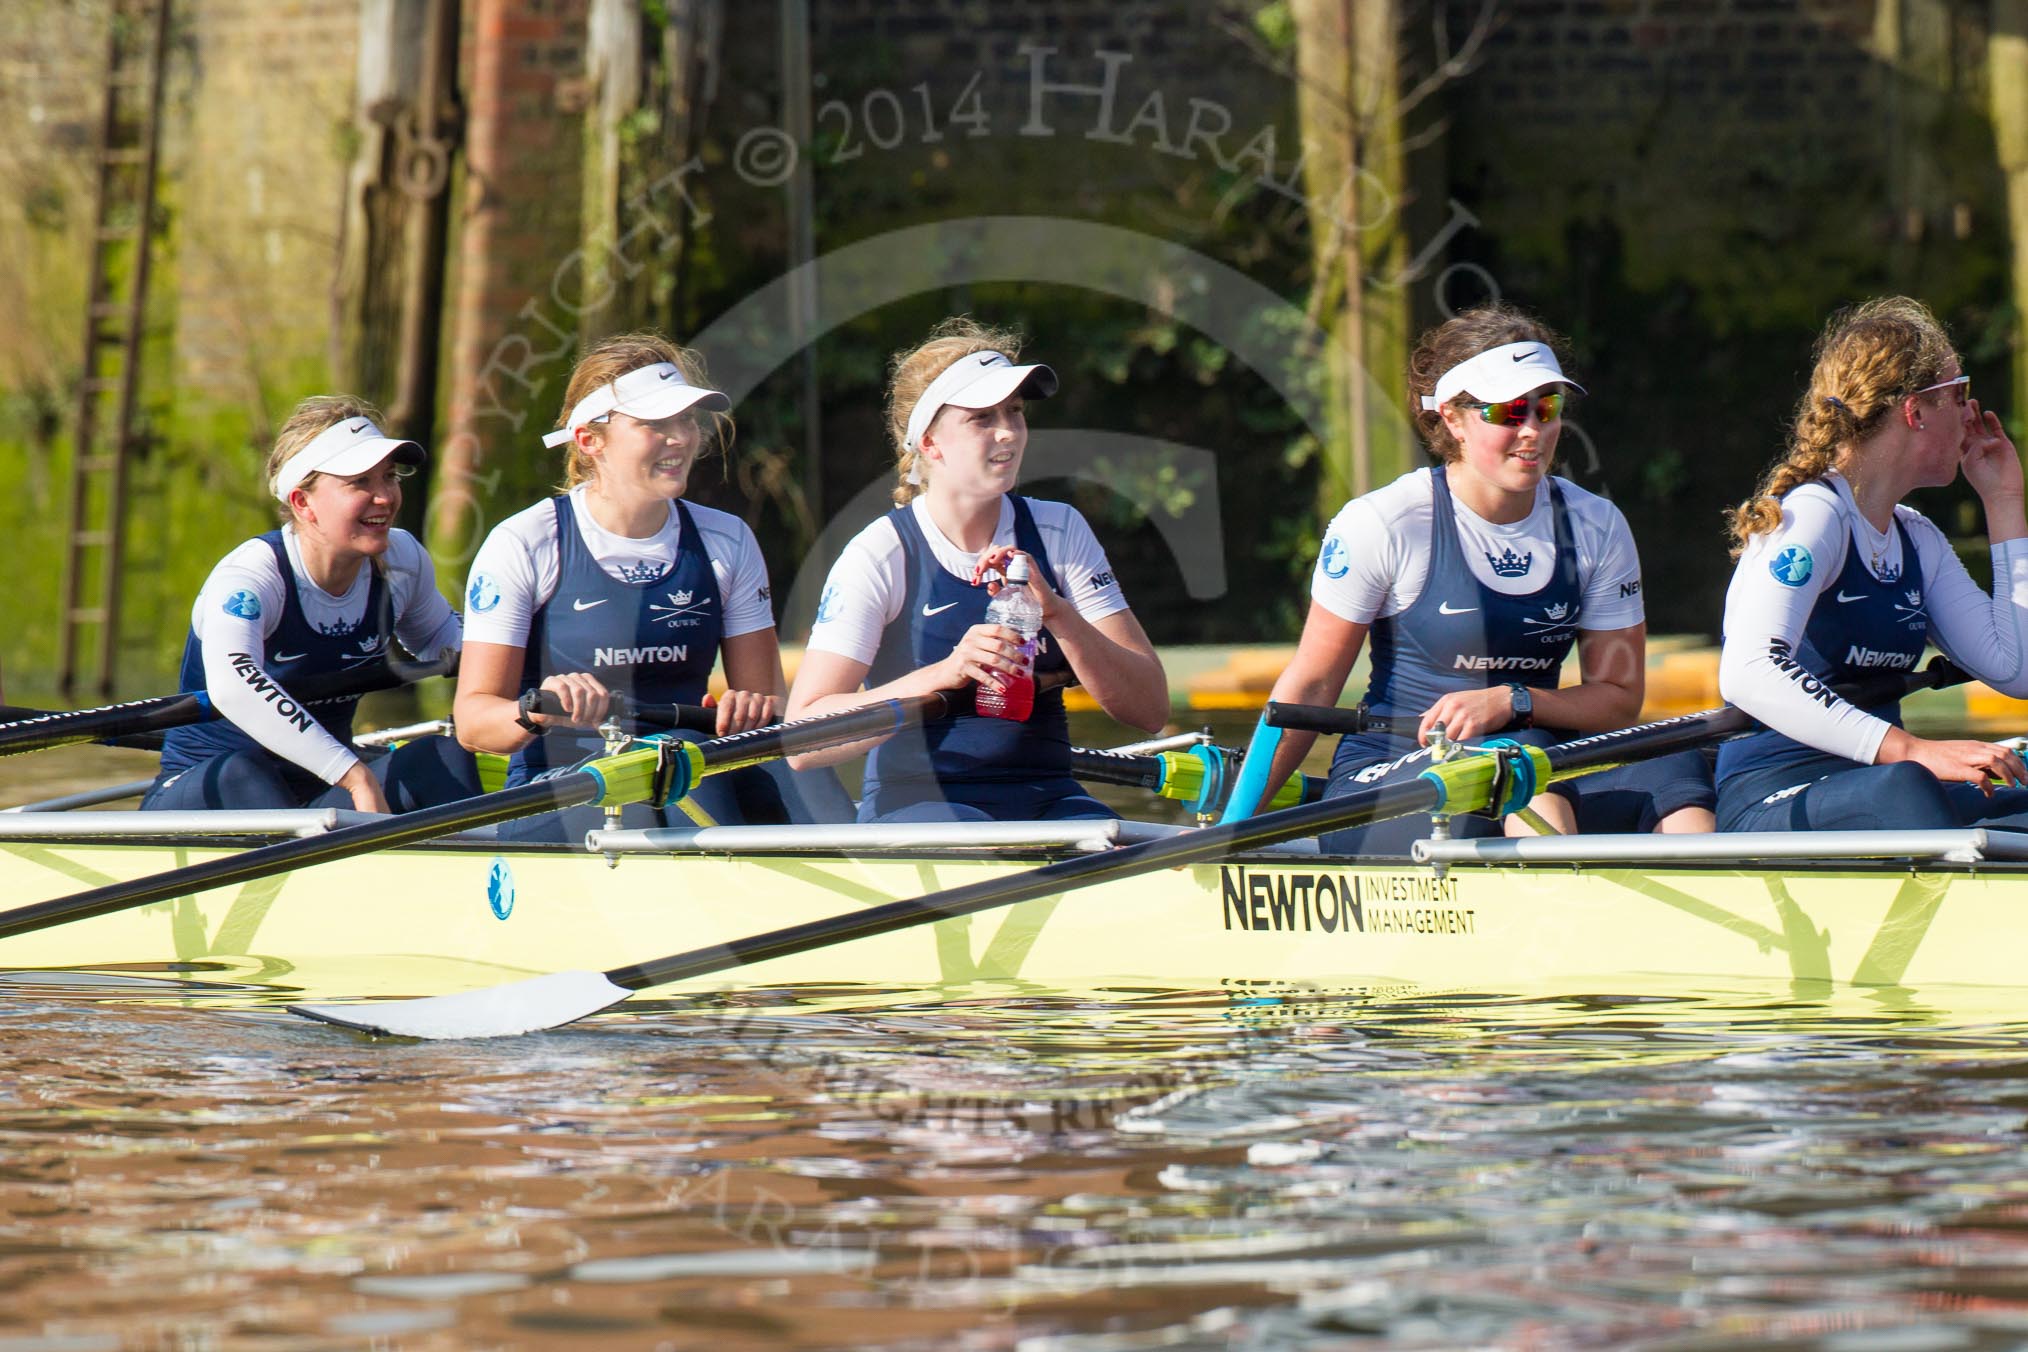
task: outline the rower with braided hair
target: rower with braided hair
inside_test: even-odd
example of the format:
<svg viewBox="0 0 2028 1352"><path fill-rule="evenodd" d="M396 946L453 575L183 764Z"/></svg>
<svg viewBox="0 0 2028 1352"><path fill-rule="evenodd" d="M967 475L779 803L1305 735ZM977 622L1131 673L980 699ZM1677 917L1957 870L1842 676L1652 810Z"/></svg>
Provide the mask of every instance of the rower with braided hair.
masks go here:
<svg viewBox="0 0 2028 1352"><path fill-rule="evenodd" d="M1787 453L1730 519L1737 567L1727 595L1720 673L1721 693L1765 725L1765 730L1721 748L1717 769L1720 830L1943 828L1983 823L2028 830L2027 767L2013 751L1987 741L1920 739L1902 728L1899 702L1863 709L1840 699L1829 687L1877 672L1912 670L1932 642L1974 676L2011 695L2028 694L2028 518L2024 518L2022 466L1997 414L1979 406L1944 328L1921 302L1895 296L1868 302L1834 315L1817 345L1812 380L1798 408ZM1901 499L1916 488L1948 486L1960 472L1982 500L1995 578L1990 596L1972 580L1940 529Z"/></svg>

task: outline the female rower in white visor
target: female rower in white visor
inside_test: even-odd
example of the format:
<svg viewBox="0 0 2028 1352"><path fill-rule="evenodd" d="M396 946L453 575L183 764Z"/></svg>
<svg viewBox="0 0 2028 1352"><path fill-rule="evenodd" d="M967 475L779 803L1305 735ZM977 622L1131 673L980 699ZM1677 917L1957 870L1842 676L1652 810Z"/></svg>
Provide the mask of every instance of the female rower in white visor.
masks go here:
<svg viewBox="0 0 2028 1352"><path fill-rule="evenodd" d="M1014 494L1028 437L1023 401L1053 394L1058 381L1049 366L1017 364L1019 337L958 318L941 325L928 342L897 357L890 386L889 425L899 451L896 508L855 536L831 571L790 701L791 717L827 714L880 699L969 685L994 688L1031 669L1016 631L982 622L991 593L983 578L1024 556L1044 626L1031 668L1039 681L1026 720L965 714L897 734L874 749L868 761L859 811L860 820L1032 820L1114 816L1072 778L1061 684L1047 679L1054 673L1071 675L1119 722L1152 732L1165 724L1169 710L1165 673L1087 523L1073 507ZM833 761L864 747L863 743L811 758Z"/></svg>
<svg viewBox="0 0 2028 1352"><path fill-rule="evenodd" d="M1435 725L1453 742L1499 734L1544 745L1563 733L1599 732L1632 724L1645 697L1645 628L1638 556L1624 517L1611 502L1551 474L1566 392L1580 388L1562 373L1553 332L1512 306L1495 304L1462 313L1423 335L1411 357L1408 382L1418 427L1439 465L1415 471L1346 505L1327 529L1312 584L1312 604L1296 654L1272 691L1275 701L1334 705L1369 634L1374 652L1365 706L1374 729L1340 740L1326 794L1336 796L1422 772ZM1529 805L1559 830L1710 830L1713 796L1707 762L1693 753L1539 793ZM1332 851L1396 854L1430 832L1429 818L1418 816L1325 837ZM1284 734L1269 777L1270 794L1310 750L1314 733ZM1500 822L1460 815L1450 828L1459 837L1499 834ZM1580 681L1561 686L1559 673L1574 643L1579 657Z"/></svg>
<svg viewBox="0 0 2028 1352"><path fill-rule="evenodd" d="M212 570L194 604L182 668L183 689L207 691L220 720L173 729L166 736L159 777L142 803L148 809L350 807L365 811L406 811L476 794L480 788L472 758L446 737L419 738L368 766L349 744L356 699L301 706L288 692L292 683L382 661L393 637L417 657L434 658L460 647L460 618L436 589L431 559L414 536L392 524L402 502L402 481L426 457L418 444L381 434L377 410L349 396L316 396L302 402L281 427L267 465L268 484L286 519L281 528L239 545Z"/></svg>
<svg viewBox="0 0 2028 1352"><path fill-rule="evenodd" d="M718 733L730 735L776 719L784 683L765 562L752 531L738 516L683 500L696 464L730 433L729 400L706 384L701 357L655 333L637 333L605 339L579 361L566 388L564 414L543 444L568 447L565 490L509 518L489 534L475 557L466 592L467 639L454 711L459 737L469 748L510 755L508 785L520 784L602 753L599 725L615 692L647 704L709 704L708 679L721 662L727 689L716 701ZM848 814L847 800L829 777L791 784L784 767L765 767L707 779L688 803L716 822L757 824ZM526 834L569 836L592 813L543 819ZM536 688L554 693L562 712L523 714L519 697ZM682 814L630 810L629 821L688 823Z"/></svg>

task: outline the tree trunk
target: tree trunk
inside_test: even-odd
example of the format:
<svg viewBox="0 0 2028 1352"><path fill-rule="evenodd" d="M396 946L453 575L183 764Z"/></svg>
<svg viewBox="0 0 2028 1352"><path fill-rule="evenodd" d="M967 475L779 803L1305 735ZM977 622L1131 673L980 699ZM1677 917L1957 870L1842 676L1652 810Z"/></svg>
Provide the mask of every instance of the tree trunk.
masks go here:
<svg viewBox="0 0 2028 1352"><path fill-rule="evenodd" d="M1992 0L1989 57L1993 126L1997 159L2005 177L2011 240L2011 294L2017 315L2028 315L2028 0ZM2028 395L2028 346L2021 342L2017 322L2012 357L2011 407L2018 411Z"/></svg>
<svg viewBox="0 0 2028 1352"><path fill-rule="evenodd" d="M1401 214L1404 168L1398 117L1400 0L1295 0L1291 7L1297 34L1298 116L1311 227L1313 276L1310 312L1330 337L1322 360L1326 378L1329 440L1323 452L1318 505L1323 514L1407 469L1411 445L1401 403L1401 377L1406 355L1407 303L1401 288L1391 282L1406 256Z"/></svg>

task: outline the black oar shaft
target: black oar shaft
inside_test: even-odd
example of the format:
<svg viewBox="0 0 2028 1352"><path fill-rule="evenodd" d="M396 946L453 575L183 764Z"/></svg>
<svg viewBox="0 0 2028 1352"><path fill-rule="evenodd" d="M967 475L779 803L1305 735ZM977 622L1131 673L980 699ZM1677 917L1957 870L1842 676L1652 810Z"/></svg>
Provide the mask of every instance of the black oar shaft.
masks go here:
<svg viewBox="0 0 2028 1352"><path fill-rule="evenodd" d="M994 879L767 933L640 965L615 969L604 974L616 985L637 990L904 929L930 921L964 915L1133 875L1220 858L1235 850L1255 848L1394 816L1431 811L1441 805L1441 792L1433 782L1416 779L1282 810L1246 821L1187 831L1165 839L1066 859L1005 879Z"/></svg>
<svg viewBox="0 0 2028 1352"><path fill-rule="evenodd" d="M614 985L637 990L891 932L932 921L1000 907L1118 878L1221 858L1230 853L1445 807L1445 792L1431 778L1421 777L1186 832L1170 838L1055 862L1011 878L989 880L606 972ZM1700 747L1753 726L1749 717L1735 707L1726 707L1563 742L1539 751L1560 776ZM1887 677L1874 689L1904 691L1964 678L1956 669L1934 661L1926 672ZM1486 805L1451 805L1454 810L1477 811Z"/></svg>
<svg viewBox="0 0 2028 1352"><path fill-rule="evenodd" d="M887 735L913 723L934 721L946 714L958 692L936 692L925 695L894 698L853 710L783 723L716 738L693 746L709 772L724 772L803 752Z"/></svg>
<svg viewBox="0 0 2028 1352"><path fill-rule="evenodd" d="M45 712L16 711L22 715L0 726L0 753L19 754L98 740L102 737L143 734L207 720L214 715L208 696L197 693L185 693L86 710Z"/></svg>
<svg viewBox="0 0 2028 1352"><path fill-rule="evenodd" d="M1082 748L1072 748L1070 768L1072 775L1079 779L1151 790L1160 790L1164 781L1164 766L1160 757Z"/></svg>
<svg viewBox="0 0 2028 1352"><path fill-rule="evenodd" d="M253 849L130 882L114 884L10 910L0 916L0 939L211 889L271 876L278 873L423 841L449 834L594 801L604 793L605 781L597 775L581 771L481 796L344 828L320 835Z"/></svg>
<svg viewBox="0 0 2028 1352"><path fill-rule="evenodd" d="M109 885L0 913L0 939L210 889L240 883L377 850L421 843L449 834L601 800L618 765L655 754L643 749L592 762L588 767L553 778L337 830L321 836L268 845L129 882ZM735 769L774 757L891 732L945 708L947 691L886 701L864 708L687 745L681 749L707 774Z"/></svg>
<svg viewBox="0 0 2028 1352"><path fill-rule="evenodd" d="M76 711L14 711L22 715L0 725L0 754L19 754L108 738L150 733L208 720L216 715L210 697L201 691L183 693ZM457 660L453 658L425 664L400 665L382 662L366 667L305 678L293 684L288 694L296 703L309 704L354 697L457 671Z"/></svg>
<svg viewBox="0 0 2028 1352"><path fill-rule="evenodd" d="M949 712L958 690L887 700L858 710L783 723L718 737L699 744L706 769L715 774L825 746L888 734L912 722L934 720ZM615 692L612 716L642 731L676 729L708 732L715 728L716 711L701 706L636 702ZM530 691L521 699L524 710L549 714L562 713L561 701L550 691Z"/></svg>

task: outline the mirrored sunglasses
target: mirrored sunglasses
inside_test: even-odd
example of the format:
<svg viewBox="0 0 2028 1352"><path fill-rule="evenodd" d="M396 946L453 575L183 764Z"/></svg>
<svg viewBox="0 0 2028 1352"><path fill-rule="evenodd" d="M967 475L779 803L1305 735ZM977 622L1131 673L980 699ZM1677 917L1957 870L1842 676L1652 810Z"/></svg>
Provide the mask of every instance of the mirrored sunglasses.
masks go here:
<svg viewBox="0 0 2028 1352"><path fill-rule="evenodd" d="M1969 396L1969 375L1961 375L1955 378L1927 386L1914 392L1916 397L1947 390L1952 392L1955 404L1961 407L1966 404Z"/></svg>
<svg viewBox="0 0 2028 1352"><path fill-rule="evenodd" d="M1539 421L1543 423L1553 422L1560 417L1565 398L1562 390L1533 397L1526 396L1503 402L1487 402L1467 401L1467 406L1478 408L1484 422L1498 426L1512 426L1524 423L1532 406Z"/></svg>

